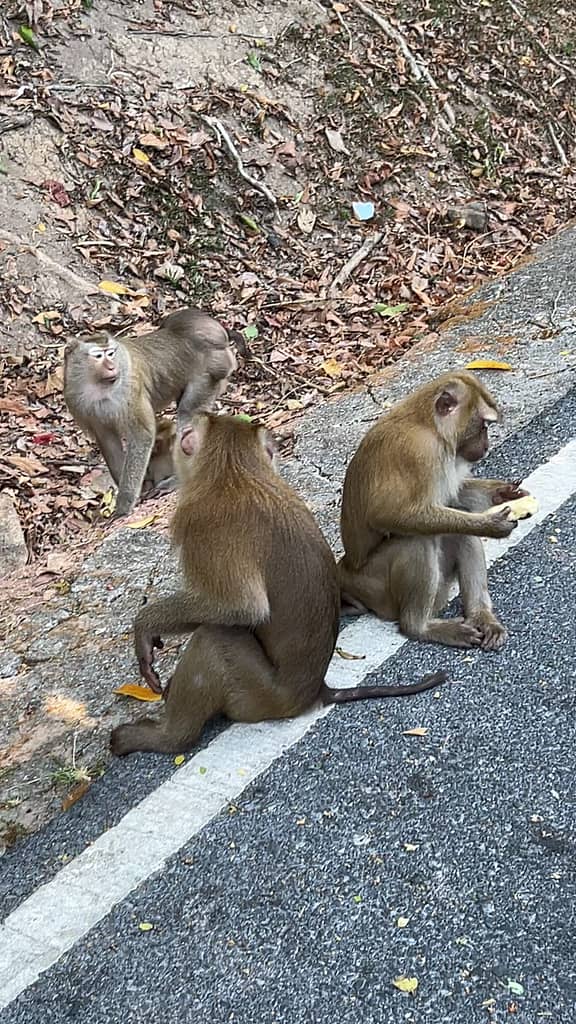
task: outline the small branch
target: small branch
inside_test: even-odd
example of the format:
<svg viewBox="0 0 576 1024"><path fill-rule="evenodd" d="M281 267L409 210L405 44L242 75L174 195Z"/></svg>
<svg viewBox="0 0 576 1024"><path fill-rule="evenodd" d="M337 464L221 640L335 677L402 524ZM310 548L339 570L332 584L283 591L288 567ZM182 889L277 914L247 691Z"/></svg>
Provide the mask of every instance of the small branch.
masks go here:
<svg viewBox="0 0 576 1024"><path fill-rule="evenodd" d="M422 58L414 56L403 35L383 16L370 8L363 0L353 0L358 9L376 23L388 37L396 43L409 65L414 81L424 80L434 92L439 92L439 87ZM456 118L453 110L448 101L442 101L441 106L448 123L443 126L448 129L453 128L456 123Z"/></svg>
<svg viewBox="0 0 576 1024"><path fill-rule="evenodd" d="M332 283L329 288L329 298L336 298L336 293L341 286L345 283L354 271L380 242L384 237L384 232L375 232L374 234L366 238L363 244L357 251L344 265Z"/></svg>
<svg viewBox="0 0 576 1024"><path fill-rule="evenodd" d="M553 127L549 122L547 125L547 130L558 154L560 161L564 166L568 166L569 164L566 154L560 142L557 137Z"/></svg>
<svg viewBox="0 0 576 1024"><path fill-rule="evenodd" d="M552 64L564 73L576 79L576 72L569 66L563 64L551 54L538 37L536 30L523 14L514 1L515 0L506 0L507 4L532 37L535 44Z"/></svg>
<svg viewBox="0 0 576 1024"><path fill-rule="evenodd" d="M81 277L62 265L29 242L15 234L0 228L0 242L5 242L14 245L21 246L35 256L39 262L53 270L55 274L83 293L84 294L99 294L99 290L96 285Z"/></svg>
<svg viewBox="0 0 576 1024"><path fill-rule="evenodd" d="M271 204L276 208L278 204L276 198L266 185L250 175L245 169L241 157L224 125L216 118L205 115L201 115L201 120L213 130L220 143L224 143L236 163L239 174L245 180L257 191L266 197Z"/></svg>

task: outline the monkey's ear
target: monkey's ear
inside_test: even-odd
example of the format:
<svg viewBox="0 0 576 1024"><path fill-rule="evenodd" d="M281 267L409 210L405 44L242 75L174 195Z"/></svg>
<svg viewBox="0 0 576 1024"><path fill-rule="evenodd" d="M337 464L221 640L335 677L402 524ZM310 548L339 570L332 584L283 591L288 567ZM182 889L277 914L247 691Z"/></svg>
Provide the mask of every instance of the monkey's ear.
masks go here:
<svg viewBox="0 0 576 1024"><path fill-rule="evenodd" d="M435 409L438 414L443 417L453 414L458 407L459 403L458 397L455 391L447 387L441 393L435 400Z"/></svg>
<svg viewBox="0 0 576 1024"><path fill-rule="evenodd" d="M277 446L275 441L271 434L264 428L260 427L258 430L258 438L264 450L272 462L273 462L277 453Z"/></svg>
<svg viewBox="0 0 576 1024"><path fill-rule="evenodd" d="M192 457L198 454L204 440L208 422L206 417L201 415L197 415L184 427L180 436L180 446L184 455L188 457Z"/></svg>

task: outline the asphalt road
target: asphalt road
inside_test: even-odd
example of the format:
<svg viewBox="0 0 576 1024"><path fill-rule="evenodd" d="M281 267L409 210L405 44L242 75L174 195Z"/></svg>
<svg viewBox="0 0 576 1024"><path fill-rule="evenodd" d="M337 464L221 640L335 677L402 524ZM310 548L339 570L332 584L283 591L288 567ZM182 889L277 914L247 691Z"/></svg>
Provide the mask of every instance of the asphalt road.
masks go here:
<svg viewBox="0 0 576 1024"><path fill-rule="evenodd" d="M157 872L138 887L0 1015L3 1024L135 1022L143 1020L248 1024L401 1024L469 1024L517 1020L523 1024L572 1022L576 1003L575 910L575 814L576 499L571 499L491 568L491 589L496 606L511 635L500 655L461 652L409 643L373 673L374 679L410 679L444 666L453 681L433 695L344 706L321 720ZM6 915L96 837L175 770L171 758L139 756L117 764L81 803L0 861L0 890ZM509 439L483 467L483 473L525 476L572 438L576 400L571 396L532 424L521 439ZM392 982L401 975L419 980L413 995L396 990ZM425 737L403 735L412 726L428 729Z"/></svg>

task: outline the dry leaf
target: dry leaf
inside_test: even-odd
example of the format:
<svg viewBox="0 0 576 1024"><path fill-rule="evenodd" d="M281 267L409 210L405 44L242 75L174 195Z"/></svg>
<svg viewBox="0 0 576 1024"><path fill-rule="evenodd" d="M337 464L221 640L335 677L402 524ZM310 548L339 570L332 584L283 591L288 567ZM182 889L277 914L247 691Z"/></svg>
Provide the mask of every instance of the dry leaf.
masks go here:
<svg viewBox="0 0 576 1024"><path fill-rule="evenodd" d="M92 780L84 780L75 786L66 796L62 801L62 809L66 811L85 795L92 783Z"/></svg>
<svg viewBox="0 0 576 1024"><path fill-rule="evenodd" d="M392 983L394 987L403 992L414 993L418 987L418 979L415 977L399 976L394 979Z"/></svg>
<svg viewBox="0 0 576 1024"><path fill-rule="evenodd" d="M405 850L409 852L413 852L417 850L418 848L418 844L408 843L410 842L405 842L403 845Z"/></svg>
<svg viewBox="0 0 576 1024"><path fill-rule="evenodd" d="M320 365L327 375L332 378L337 378L341 376L343 367L336 359L328 359Z"/></svg>
<svg viewBox="0 0 576 1024"><path fill-rule="evenodd" d="M313 230L316 220L316 214L308 207L301 207L297 220L298 226L303 233L308 234Z"/></svg>
<svg viewBox="0 0 576 1024"><path fill-rule="evenodd" d="M397 920L396 925L397 923L397 927L401 929L405 928L408 924L410 919L406 917L400 916Z"/></svg>
<svg viewBox="0 0 576 1024"><path fill-rule="evenodd" d="M45 466L33 455L27 456L21 456L15 455L5 457L5 462L13 466L26 476L32 477L44 474L48 472Z"/></svg>
<svg viewBox="0 0 576 1024"><path fill-rule="evenodd" d="M153 930L154 926L152 923L146 922L140 922L138 926L140 931L145 932L147 932Z"/></svg>
<svg viewBox="0 0 576 1024"><path fill-rule="evenodd" d="M359 655L348 652L339 647L335 647L335 652L344 660L364 660L366 656L364 655Z"/></svg>
<svg viewBox="0 0 576 1024"><path fill-rule="evenodd" d="M428 732L428 728L419 727L416 727L403 731L403 735L412 736L425 736Z"/></svg>
<svg viewBox="0 0 576 1024"><path fill-rule="evenodd" d="M506 508L510 510L510 519L518 520L530 517L538 511L538 502L531 494L517 499L512 500L492 507L488 510L488 515Z"/></svg>
<svg viewBox="0 0 576 1024"><path fill-rule="evenodd" d="M138 163L147 164L150 162L149 158L145 152L137 148L133 148L132 153L133 157Z"/></svg>
<svg viewBox="0 0 576 1024"><path fill-rule="evenodd" d="M185 762L185 756L181 754L177 755L174 759L174 765L179 766Z"/></svg>
<svg viewBox="0 0 576 1024"><path fill-rule="evenodd" d="M145 133L138 138L141 145L160 150L165 149L169 144L168 142L151 133ZM139 150L134 152L140 152Z"/></svg>
<svg viewBox="0 0 576 1024"><path fill-rule="evenodd" d="M349 151L345 145L340 132L325 127L325 134L330 147L333 151L344 154L349 155Z"/></svg>
<svg viewBox="0 0 576 1024"><path fill-rule="evenodd" d="M513 367L509 364L510 363L486 359L477 359L479 360L474 360L466 364L466 369L472 370L475 369L490 369L506 371L512 371Z"/></svg>
<svg viewBox="0 0 576 1024"><path fill-rule="evenodd" d="M126 527L132 529L141 529L146 527L150 525L156 521L157 517L154 513L148 516L136 521L131 522L126 524Z"/></svg>
<svg viewBox="0 0 576 1024"><path fill-rule="evenodd" d="M142 686L138 684L125 684L113 691L116 695L128 696L143 702L156 702L162 700L162 694L156 693L146 686Z"/></svg>
<svg viewBox="0 0 576 1024"><path fill-rule="evenodd" d="M60 319L62 314L57 310L49 310L51 309L42 311L32 318L32 323L44 324L47 321L55 320Z"/></svg>
<svg viewBox="0 0 576 1024"><path fill-rule="evenodd" d="M107 294L118 295L127 294L128 290L124 285L108 280L103 280L98 283L99 289Z"/></svg>

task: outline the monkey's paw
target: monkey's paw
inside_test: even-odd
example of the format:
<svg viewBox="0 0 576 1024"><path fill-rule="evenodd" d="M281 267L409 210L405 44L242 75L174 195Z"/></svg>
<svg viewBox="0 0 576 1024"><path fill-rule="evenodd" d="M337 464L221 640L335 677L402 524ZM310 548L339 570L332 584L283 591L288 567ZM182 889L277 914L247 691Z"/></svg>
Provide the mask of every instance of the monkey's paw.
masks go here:
<svg viewBox="0 0 576 1024"><path fill-rule="evenodd" d="M486 522L485 536L498 539L505 538L516 528L518 524L516 520L511 517L510 510L506 505L504 507L488 514Z"/></svg>
<svg viewBox="0 0 576 1024"><path fill-rule="evenodd" d="M518 480L504 483L493 491L491 495L492 504L496 506L528 496L529 492L521 488L522 481Z"/></svg>
<svg viewBox="0 0 576 1024"><path fill-rule="evenodd" d="M123 756L133 751L133 747L130 742L129 736L131 727L129 723L117 727L112 730L110 737L110 747L111 753L115 756Z"/></svg>
<svg viewBox="0 0 576 1024"><path fill-rule="evenodd" d="M490 650L494 651L499 650L504 646L507 638L507 630L492 613L485 611L480 611L465 619L466 623L471 625L482 634L482 639L480 645L483 650Z"/></svg>

